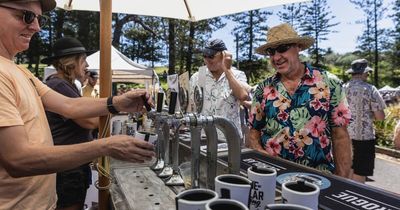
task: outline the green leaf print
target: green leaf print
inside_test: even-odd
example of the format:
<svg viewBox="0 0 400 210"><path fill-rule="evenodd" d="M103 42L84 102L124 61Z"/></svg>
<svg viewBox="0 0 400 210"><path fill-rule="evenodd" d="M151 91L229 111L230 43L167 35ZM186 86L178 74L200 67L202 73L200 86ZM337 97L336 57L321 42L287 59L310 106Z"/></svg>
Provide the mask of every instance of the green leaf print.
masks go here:
<svg viewBox="0 0 400 210"><path fill-rule="evenodd" d="M311 117L311 116L307 108L305 107L300 107L302 108L297 108L292 110L290 113L290 118L294 128L296 129L294 130L299 130L304 127L304 125L308 122Z"/></svg>
<svg viewBox="0 0 400 210"><path fill-rule="evenodd" d="M279 124L276 120L272 119L267 119L266 122L266 128L269 135L277 134L279 132L283 129L283 126Z"/></svg>

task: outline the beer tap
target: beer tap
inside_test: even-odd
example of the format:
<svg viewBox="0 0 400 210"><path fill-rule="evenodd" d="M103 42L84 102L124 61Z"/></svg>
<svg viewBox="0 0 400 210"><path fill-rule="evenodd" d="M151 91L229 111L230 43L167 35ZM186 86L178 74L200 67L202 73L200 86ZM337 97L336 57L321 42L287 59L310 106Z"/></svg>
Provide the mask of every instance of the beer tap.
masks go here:
<svg viewBox="0 0 400 210"><path fill-rule="evenodd" d="M156 161L151 167L152 170L159 170L163 168L164 168L164 160L162 154L164 138L163 133L161 127L163 116L163 111L162 113L164 94L160 92L157 95L157 103L156 112L149 112L148 116L154 120L155 122L155 129L158 135L158 140L156 152L157 154L157 159Z"/></svg>
<svg viewBox="0 0 400 210"><path fill-rule="evenodd" d="M170 160L170 139L169 141L170 133L170 127L172 127L172 122L175 112L176 105L178 93L176 92L171 92L170 99L168 114L168 115L164 117L164 120L162 120L162 130L164 138L164 157L165 163L164 167L160 173L157 175L162 178L169 177L173 175L173 168L171 167Z"/></svg>
<svg viewBox="0 0 400 210"><path fill-rule="evenodd" d="M192 188L196 188L199 187L200 171L200 164L199 160L200 154L200 148L201 130L204 126L207 142L207 181L206 179L207 188L214 189L214 179L217 174L217 147L218 141L216 128L220 129L224 134L227 140L228 150L228 171L232 174L240 174L241 149L240 151L240 136L235 125L234 125L232 121L222 117L214 116L207 116L188 114L190 120L191 140L191 148L192 158L191 162L192 166L191 170L192 182Z"/></svg>

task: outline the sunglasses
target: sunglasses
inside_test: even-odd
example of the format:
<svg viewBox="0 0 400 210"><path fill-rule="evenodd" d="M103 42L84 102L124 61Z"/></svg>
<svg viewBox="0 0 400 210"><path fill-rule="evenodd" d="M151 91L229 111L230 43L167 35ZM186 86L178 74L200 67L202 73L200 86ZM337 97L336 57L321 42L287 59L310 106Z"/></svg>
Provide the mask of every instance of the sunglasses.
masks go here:
<svg viewBox="0 0 400 210"><path fill-rule="evenodd" d="M39 26L42 27L45 25L48 19L48 17L44 15L38 15L31 11L27 10L19 9L3 5L0 5L0 7L1 7L18 11L22 12L22 20L26 25L32 24L36 17L38 20Z"/></svg>
<svg viewBox="0 0 400 210"><path fill-rule="evenodd" d="M275 48L267 48L265 51L268 56L274 56L276 52L280 53L284 53L288 50L294 45L292 44L283 44L281 45L280 45Z"/></svg>

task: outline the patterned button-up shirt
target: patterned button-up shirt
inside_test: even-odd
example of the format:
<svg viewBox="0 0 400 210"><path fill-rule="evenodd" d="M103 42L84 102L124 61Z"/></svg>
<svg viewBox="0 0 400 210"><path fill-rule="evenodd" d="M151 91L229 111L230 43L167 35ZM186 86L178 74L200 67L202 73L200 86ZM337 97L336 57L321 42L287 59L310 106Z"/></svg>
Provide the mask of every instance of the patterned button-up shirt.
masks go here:
<svg viewBox="0 0 400 210"><path fill-rule="evenodd" d="M386 107L384 101L375 86L372 85L365 82L360 79L353 79L344 85L344 87L349 104L352 115L352 119L348 128L349 136L350 134L351 139L358 140L371 140L375 139L375 132L373 124L374 116L374 112L377 111L384 110Z"/></svg>
<svg viewBox="0 0 400 210"><path fill-rule="evenodd" d="M221 116L226 118L232 120L236 127L239 132L240 136L242 137L241 127L240 122L240 101L236 99L233 95L232 89L230 88L228 80L223 72L218 80L214 79L213 75L211 73L205 66L199 68L205 68L205 75L199 76L200 71L193 74L190 80L190 94L191 104L193 104L194 92L194 87L200 83L204 84L203 91L203 98L204 96L203 106L201 114L213 116ZM234 76L239 82L247 84L247 80L245 75L243 71L232 69ZM199 83L199 77L205 80Z"/></svg>
<svg viewBox="0 0 400 210"><path fill-rule="evenodd" d="M279 156L286 159L324 171L334 171L334 165L331 148L332 148L332 139L331 137L332 127L347 126L351 116L341 82L336 76L325 71L314 68L306 64L305 74L301 79L300 83L293 95L289 95L280 79L280 75L278 73L259 84L255 92L253 100L250 120L254 129L261 131L261 144L267 153L274 156Z"/></svg>

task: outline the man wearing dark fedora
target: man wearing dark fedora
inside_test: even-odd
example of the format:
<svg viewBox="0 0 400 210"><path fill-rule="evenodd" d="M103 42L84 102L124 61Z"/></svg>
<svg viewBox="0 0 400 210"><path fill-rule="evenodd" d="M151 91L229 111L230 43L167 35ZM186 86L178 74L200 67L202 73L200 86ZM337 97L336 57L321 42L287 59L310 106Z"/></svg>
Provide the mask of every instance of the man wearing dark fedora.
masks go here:
<svg viewBox="0 0 400 210"><path fill-rule="evenodd" d="M101 116L120 111L135 112L142 110L144 103L143 96L148 97L146 91L142 90L132 91L121 96L100 99L84 98L72 98L66 97L52 90L41 82L26 68L16 65L13 61L16 54L28 49L32 36L40 31L40 27L44 25L46 19L41 13L53 10L56 5L55 0L0 0L0 17L3 21L0 25L0 160L0 209L54 209L56 205L56 180L55 172L73 168L89 162L101 156L109 156L126 161L139 162L150 159L154 156L153 145L129 136L119 135L96 141L65 146L54 146L51 133L45 114L45 110L54 112L71 119L87 118Z"/></svg>
<svg viewBox="0 0 400 210"><path fill-rule="evenodd" d="M387 107L384 101L376 87L368 83L367 79L370 73L374 70L369 67L366 59L356 59L351 64L351 68L345 72L351 75L351 80L346 83L344 87L349 105L352 115L352 119L348 128L349 135L352 141L353 151L353 163L352 167L353 171L352 179L361 183L365 183L367 176L372 176L373 174L375 157L375 139L374 120L384 120L385 116L384 109Z"/></svg>
<svg viewBox="0 0 400 210"><path fill-rule="evenodd" d="M281 24L269 29L267 35L267 43L257 48L256 52L270 57L270 62L277 73L260 83L254 92L250 121L252 125L249 143L250 147L268 155L276 156L323 171L331 172L344 177L349 177L351 162L351 142L346 128L350 119L350 114L341 81L335 76L326 71L314 67L300 61L299 53L308 48L314 43L314 39L310 37L299 36L295 30L288 24Z"/></svg>

